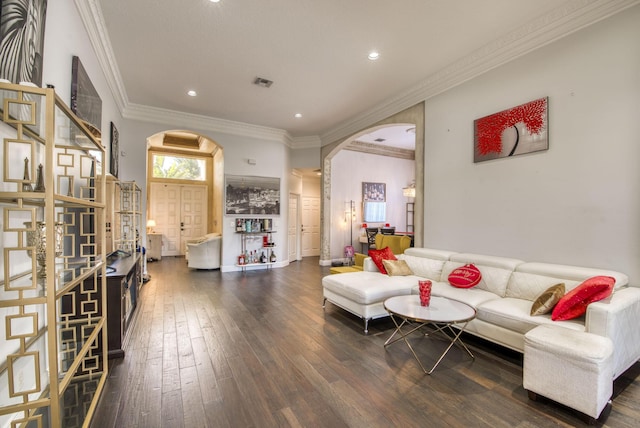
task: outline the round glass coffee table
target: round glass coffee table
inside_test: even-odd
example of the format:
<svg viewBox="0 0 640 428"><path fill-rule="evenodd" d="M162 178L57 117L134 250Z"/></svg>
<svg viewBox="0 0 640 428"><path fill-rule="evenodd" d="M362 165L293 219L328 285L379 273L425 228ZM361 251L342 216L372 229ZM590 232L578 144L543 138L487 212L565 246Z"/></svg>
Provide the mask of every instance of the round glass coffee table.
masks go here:
<svg viewBox="0 0 640 428"><path fill-rule="evenodd" d="M418 295L405 295L392 297L384 301L384 305L396 327L394 331L384 344L385 348L402 339L409 348L419 365L426 374L431 374L449 351L454 344L460 345L473 359L475 357L460 338L470 320L474 319L476 315L475 309L464 303L442 297L431 296L430 305L425 307L420 305L420 299ZM439 333L451 342L438 359L433 367L428 372L424 367L407 338L411 334L419 330L426 325L432 325L436 329L423 335L428 336L435 333ZM406 325L412 328L406 332L401 329ZM451 327L457 323L456 331Z"/></svg>

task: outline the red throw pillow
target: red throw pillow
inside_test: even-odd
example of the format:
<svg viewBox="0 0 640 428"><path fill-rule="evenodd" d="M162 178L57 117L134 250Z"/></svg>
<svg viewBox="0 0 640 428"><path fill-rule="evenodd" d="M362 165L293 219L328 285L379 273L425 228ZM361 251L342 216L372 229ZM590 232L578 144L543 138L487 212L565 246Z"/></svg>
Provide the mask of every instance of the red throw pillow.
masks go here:
<svg viewBox="0 0 640 428"><path fill-rule="evenodd" d="M379 250L375 249L369 250L368 254L372 259L375 264L378 268L381 273L388 274L383 264L382 260L397 260L391 249L388 247Z"/></svg>
<svg viewBox="0 0 640 428"><path fill-rule="evenodd" d="M596 276L586 280L561 298L554 308L552 314L552 320L556 321L561 320L567 320L579 317L585 313L588 305L593 302L601 300L611 295L615 282L615 278L608 276Z"/></svg>
<svg viewBox="0 0 640 428"><path fill-rule="evenodd" d="M448 277L448 281L452 286L460 288L470 288L478 284L481 280L482 276L480 271L475 265L471 264L467 264L463 266L455 269L454 269Z"/></svg>

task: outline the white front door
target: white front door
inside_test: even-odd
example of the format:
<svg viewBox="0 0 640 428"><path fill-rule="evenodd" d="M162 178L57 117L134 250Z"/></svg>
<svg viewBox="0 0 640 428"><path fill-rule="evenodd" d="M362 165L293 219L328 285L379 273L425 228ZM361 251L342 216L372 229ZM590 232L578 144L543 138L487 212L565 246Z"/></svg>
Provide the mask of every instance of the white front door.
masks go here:
<svg viewBox="0 0 640 428"><path fill-rule="evenodd" d="M320 252L320 198L316 197L303 197L302 202L302 257L315 256L319 256Z"/></svg>
<svg viewBox="0 0 640 428"><path fill-rule="evenodd" d="M201 236L206 233L207 205L207 196L206 185L187 185L156 183L151 183L150 190L150 217L156 221L155 232L162 234L163 238L162 256L175 256L184 255L186 240Z"/></svg>
<svg viewBox="0 0 640 428"><path fill-rule="evenodd" d="M181 186L181 226L182 231L181 236L182 237L181 250L185 250L186 241L203 236L207 233L207 187L203 185L189 185L187 186Z"/></svg>
<svg viewBox="0 0 640 428"><path fill-rule="evenodd" d="M298 261L298 215L298 206L299 196L292 193L289 197L289 205L288 228L288 251L289 253L288 258L289 262Z"/></svg>

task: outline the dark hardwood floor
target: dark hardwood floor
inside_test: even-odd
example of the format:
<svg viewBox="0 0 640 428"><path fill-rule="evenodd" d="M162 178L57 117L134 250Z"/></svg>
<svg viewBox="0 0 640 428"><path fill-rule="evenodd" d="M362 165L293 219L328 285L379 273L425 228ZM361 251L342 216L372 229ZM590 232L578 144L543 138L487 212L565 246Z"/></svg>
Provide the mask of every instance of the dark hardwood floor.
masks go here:
<svg viewBox="0 0 640 428"><path fill-rule="evenodd" d="M483 427L561 427L585 425L574 412L555 403L530 401L522 385L522 356L468 336L466 340L477 358L473 359L455 346L431 376L424 375L402 341L386 349L382 345L394 328L389 319L372 321L369 335L364 336L362 320L330 304L323 311L321 279L329 270L318 265L318 258L308 258L281 269L243 273L188 270L184 258L165 258L147 266L152 279L143 287L135 321L126 343L124 359L110 361L110 375L91 425L95 427ZM616 381L612 411L603 426L618 427L640 426L640 366L639 362ZM445 345L443 341L415 337L414 347L425 364L433 363Z"/></svg>

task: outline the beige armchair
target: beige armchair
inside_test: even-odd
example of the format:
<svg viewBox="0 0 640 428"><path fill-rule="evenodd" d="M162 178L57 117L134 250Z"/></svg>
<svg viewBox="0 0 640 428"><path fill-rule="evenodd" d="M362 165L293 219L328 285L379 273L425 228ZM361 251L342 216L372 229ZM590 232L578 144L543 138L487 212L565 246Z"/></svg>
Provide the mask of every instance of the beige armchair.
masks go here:
<svg viewBox="0 0 640 428"><path fill-rule="evenodd" d="M185 255L189 268L202 269L216 269L220 268L221 260L221 242L222 238L219 233L210 233L200 238L186 242L187 247Z"/></svg>

